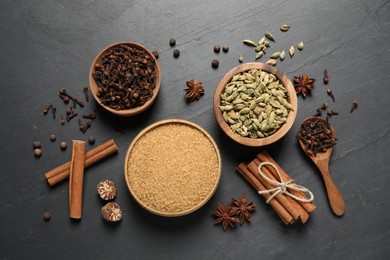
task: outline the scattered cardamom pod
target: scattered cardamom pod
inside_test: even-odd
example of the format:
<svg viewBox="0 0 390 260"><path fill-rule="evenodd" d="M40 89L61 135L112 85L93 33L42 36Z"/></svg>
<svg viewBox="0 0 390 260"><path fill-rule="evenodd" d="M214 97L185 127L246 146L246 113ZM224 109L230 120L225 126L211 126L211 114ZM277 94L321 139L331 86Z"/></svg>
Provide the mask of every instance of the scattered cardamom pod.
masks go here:
<svg viewBox="0 0 390 260"><path fill-rule="evenodd" d="M292 44L289 50L290 57L293 57L295 52L295 49L293 45Z"/></svg>
<svg viewBox="0 0 390 260"><path fill-rule="evenodd" d="M276 59L271 59L267 61L266 64L273 66L275 66L277 61Z"/></svg>
<svg viewBox="0 0 390 260"><path fill-rule="evenodd" d="M302 50L304 48L304 44L302 40L297 46L299 50Z"/></svg>
<svg viewBox="0 0 390 260"><path fill-rule="evenodd" d="M242 55L240 55L238 60L241 64L244 60L244 59Z"/></svg>
<svg viewBox="0 0 390 260"><path fill-rule="evenodd" d="M281 31L285 32L289 30L290 26L291 25L283 24L280 28Z"/></svg>
<svg viewBox="0 0 390 260"><path fill-rule="evenodd" d="M260 45L264 43L265 39L265 37L263 37L258 41L258 45Z"/></svg>
<svg viewBox="0 0 390 260"><path fill-rule="evenodd" d="M279 57L280 61L283 61L283 59L284 61L286 54L284 49L281 53L280 51L280 56Z"/></svg>
<svg viewBox="0 0 390 260"><path fill-rule="evenodd" d="M278 59L280 56L280 52L276 52L274 53L269 57L273 59Z"/></svg>
<svg viewBox="0 0 390 260"><path fill-rule="evenodd" d="M274 36L269 32L267 31L266 30L265 35L269 40L274 41L275 41L275 40Z"/></svg>
<svg viewBox="0 0 390 260"><path fill-rule="evenodd" d="M248 40L244 40L243 43L249 46L256 47L257 47L257 45L254 41L250 40L246 39Z"/></svg>
<svg viewBox="0 0 390 260"><path fill-rule="evenodd" d="M263 51L259 51L256 55L255 60L260 59L264 54L264 52Z"/></svg>

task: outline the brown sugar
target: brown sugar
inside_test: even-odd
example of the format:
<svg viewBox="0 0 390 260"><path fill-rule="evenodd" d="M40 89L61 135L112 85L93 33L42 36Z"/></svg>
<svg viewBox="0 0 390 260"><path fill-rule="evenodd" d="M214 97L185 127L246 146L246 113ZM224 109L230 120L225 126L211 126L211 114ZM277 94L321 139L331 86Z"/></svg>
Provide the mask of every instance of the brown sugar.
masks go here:
<svg viewBox="0 0 390 260"><path fill-rule="evenodd" d="M221 171L220 158L216 145L209 136L196 127L189 124L178 122L172 122L159 125L148 130L133 144L132 150L128 153L127 168L127 177L128 185L134 197L146 208L153 211L157 211L157 214L164 215L174 214L178 215L182 212L190 211L204 204L211 196L214 192L219 181Z"/></svg>

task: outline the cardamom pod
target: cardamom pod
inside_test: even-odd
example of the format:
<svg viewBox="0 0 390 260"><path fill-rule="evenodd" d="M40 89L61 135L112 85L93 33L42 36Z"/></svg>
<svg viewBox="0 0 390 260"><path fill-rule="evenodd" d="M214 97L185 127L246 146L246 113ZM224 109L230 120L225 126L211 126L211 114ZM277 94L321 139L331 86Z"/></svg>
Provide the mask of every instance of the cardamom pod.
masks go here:
<svg viewBox="0 0 390 260"><path fill-rule="evenodd" d="M264 43L265 39L265 37L263 37L258 41L258 45L262 45Z"/></svg>
<svg viewBox="0 0 390 260"><path fill-rule="evenodd" d="M289 50L290 57L294 57L293 56L295 52L295 49L293 45L292 44Z"/></svg>
<svg viewBox="0 0 390 260"><path fill-rule="evenodd" d="M273 59L278 59L280 56L280 52L276 52L274 53L269 57Z"/></svg>
<svg viewBox="0 0 390 260"><path fill-rule="evenodd" d="M283 50L280 54L279 58L281 62L282 61L285 59L286 53L285 55L285 50Z"/></svg>
<svg viewBox="0 0 390 260"><path fill-rule="evenodd" d="M244 40L243 43L249 46L256 47L257 47L257 45L254 41L250 40L246 39L248 40Z"/></svg>
<svg viewBox="0 0 390 260"><path fill-rule="evenodd" d="M261 58L264 54L264 52L263 51L260 51L256 54L255 59L256 60L257 60Z"/></svg>
<svg viewBox="0 0 390 260"><path fill-rule="evenodd" d="M242 55L240 55L238 60L241 64L244 60L244 59Z"/></svg>
<svg viewBox="0 0 390 260"><path fill-rule="evenodd" d="M281 31L285 32L289 30L290 26L291 25L283 24L280 28Z"/></svg>
<svg viewBox="0 0 390 260"><path fill-rule="evenodd" d="M277 61L276 59L271 59L267 61L266 64L273 66L275 66Z"/></svg>
<svg viewBox="0 0 390 260"><path fill-rule="evenodd" d="M269 32L267 31L266 30L265 35L269 40L274 41L275 41L275 40L274 36Z"/></svg>
<svg viewBox="0 0 390 260"><path fill-rule="evenodd" d="M304 44L302 40L300 43L299 41L299 44L297 46L299 50L302 50L304 48Z"/></svg>

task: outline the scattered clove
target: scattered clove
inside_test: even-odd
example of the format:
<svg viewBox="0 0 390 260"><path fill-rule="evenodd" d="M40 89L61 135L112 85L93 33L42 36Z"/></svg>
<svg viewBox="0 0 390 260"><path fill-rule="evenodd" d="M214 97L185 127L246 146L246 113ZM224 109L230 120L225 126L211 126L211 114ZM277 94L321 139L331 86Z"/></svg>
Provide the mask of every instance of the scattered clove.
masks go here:
<svg viewBox="0 0 390 260"><path fill-rule="evenodd" d="M82 117L88 119L92 119L92 120L96 119L96 114L95 113L91 113L91 114L82 115Z"/></svg>
<svg viewBox="0 0 390 260"><path fill-rule="evenodd" d="M324 110L328 107L328 103L326 102L324 103L323 104L323 105L316 110L318 112L313 116L321 116L323 111Z"/></svg>
<svg viewBox="0 0 390 260"><path fill-rule="evenodd" d="M52 111L53 119L57 118L56 117L56 107L54 106L52 107Z"/></svg>
<svg viewBox="0 0 390 260"><path fill-rule="evenodd" d="M78 122L79 128L82 132L83 131L85 126L84 125L83 123L82 125L81 119L78 119Z"/></svg>
<svg viewBox="0 0 390 260"><path fill-rule="evenodd" d="M327 114L328 116L339 115L339 113L334 111L330 109L330 110L327 111Z"/></svg>
<svg viewBox="0 0 390 260"><path fill-rule="evenodd" d="M358 106L358 103L356 99L355 101L353 101L352 107L350 111L351 114Z"/></svg>
<svg viewBox="0 0 390 260"><path fill-rule="evenodd" d="M52 104L47 105L49 106L43 108L43 113L46 114L47 114L50 109L52 108Z"/></svg>
<svg viewBox="0 0 390 260"><path fill-rule="evenodd" d="M332 90L328 88L327 90L327 94L332 98L333 102L335 102L335 97Z"/></svg>
<svg viewBox="0 0 390 260"><path fill-rule="evenodd" d="M64 125L65 123L64 117L61 113L60 117L60 121L61 125Z"/></svg>
<svg viewBox="0 0 390 260"><path fill-rule="evenodd" d="M89 96L88 89L85 85L85 87L83 87L83 90L85 97L86 102L89 102Z"/></svg>
<svg viewBox="0 0 390 260"><path fill-rule="evenodd" d="M68 122L79 114L75 113L71 113L71 114L66 116L66 119Z"/></svg>
<svg viewBox="0 0 390 260"><path fill-rule="evenodd" d="M324 73L324 75L323 80L324 84L328 84L329 80L328 72L325 68Z"/></svg>
<svg viewBox="0 0 390 260"><path fill-rule="evenodd" d="M83 133L83 134L86 133L87 129L91 127L92 123L92 120L87 120L84 126Z"/></svg>

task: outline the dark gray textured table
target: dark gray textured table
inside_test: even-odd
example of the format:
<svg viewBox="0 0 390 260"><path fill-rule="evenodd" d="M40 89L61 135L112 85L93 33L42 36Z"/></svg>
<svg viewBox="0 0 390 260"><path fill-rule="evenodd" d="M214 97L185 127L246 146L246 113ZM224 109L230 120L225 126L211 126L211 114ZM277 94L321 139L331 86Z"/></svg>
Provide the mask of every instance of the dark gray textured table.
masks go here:
<svg viewBox="0 0 390 260"><path fill-rule="evenodd" d="M0 3L1 54L0 58L1 114L0 223L1 259L236 259L300 258L307 259L382 259L389 256L390 177L389 172L390 121L389 96L390 47L390 1L153 1L13 1L5 0ZM212 104L214 89L223 75L238 63L238 55L243 55L246 61L253 61L254 50L241 43L246 38L257 40L267 30L273 32L277 39L270 48L268 54L304 40L306 48L276 65L290 77L306 72L317 80L313 94L305 99L299 96L298 116L290 132L281 140L265 148L297 182L308 187L314 192L317 209L311 214L308 223L285 226L266 203L234 170L237 163L252 158L263 149L245 147L235 143L222 133L213 117ZM209 203L193 214L178 218L164 218L152 215L137 205L131 197L124 182L123 165L128 146L137 133L153 122L170 118L186 119L201 125L214 137L221 151L223 162L223 173L219 188ZM42 114L42 107L49 103L57 105L57 116L66 109L58 97L58 88L63 87L78 96L82 96L82 86L87 84L89 67L96 54L108 44L124 40L139 42L152 50L159 49L162 74L162 87L156 103L144 114L131 118L122 118L100 112L91 129L84 135L79 131L75 120L64 126ZM339 140L331 158L330 171L345 200L347 213L341 218L335 217L330 210L320 174L299 148L295 136L300 122L325 101L341 115L331 118ZM71 148L64 152L59 149L59 141L86 140L91 134L97 138L97 145L113 137L120 148L118 154L88 169L85 176L83 220L79 223L71 222L68 216L68 183L63 183L53 188L47 186L43 173L70 159ZM220 226L214 226L210 211L216 207L218 201L225 202L244 193L257 207L252 223L224 232ZM124 220L116 226L102 222L99 212L102 203L94 192L97 182L107 177L117 183L118 193L116 201L123 207ZM182 89L190 78L204 82L206 94L198 102L186 103ZM39 159L34 158L32 148L33 140L42 140L43 156ZM181 57L174 60L168 39L176 38ZM230 52L215 54L212 49L214 44L230 45ZM327 87L321 82L323 69L329 70L330 82ZM326 87L332 88L337 98L334 104L326 94ZM94 101L87 104L83 112L94 111L98 106ZM43 222L43 211L50 211L53 215L51 222ZM359 100L359 107L354 113L349 112L353 99ZM285 23L292 25L290 31L282 33L278 27ZM215 57L221 63L217 70L211 68L210 63ZM57 135L57 142L51 143L48 136L53 133Z"/></svg>

